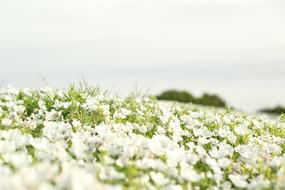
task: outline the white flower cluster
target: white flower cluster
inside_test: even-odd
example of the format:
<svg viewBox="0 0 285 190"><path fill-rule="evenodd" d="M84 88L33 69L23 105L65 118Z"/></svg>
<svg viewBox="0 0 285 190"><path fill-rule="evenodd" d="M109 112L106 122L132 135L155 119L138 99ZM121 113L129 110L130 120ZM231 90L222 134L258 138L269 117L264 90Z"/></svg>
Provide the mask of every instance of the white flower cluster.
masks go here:
<svg viewBox="0 0 285 190"><path fill-rule="evenodd" d="M130 96L124 99L109 96L96 89L71 87L65 91L48 88L34 90L27 88L19 90L8 87L0 90L0 190L7 190L15 189L24 190L37 189L42 190L63 189L79 190L98 189L145 189L180 190L191 189L195 190L210 189L216 190L247 189L251 190L272 189L285 189L285 121L274 120L261 116L250 116L230 110L219 110L209 111L200 109L192 105L168 104L161 103L151 98Z"/></svg>

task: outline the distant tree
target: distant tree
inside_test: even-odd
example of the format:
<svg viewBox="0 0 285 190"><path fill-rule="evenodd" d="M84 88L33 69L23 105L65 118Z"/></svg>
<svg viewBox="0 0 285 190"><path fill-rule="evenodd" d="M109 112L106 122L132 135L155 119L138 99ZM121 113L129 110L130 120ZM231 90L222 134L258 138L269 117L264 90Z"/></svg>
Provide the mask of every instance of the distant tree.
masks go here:
<svg viewBox="0 0 285 190"><path fill-rule="evenodd" d="M226 104L224 100L222 99L217 95L210 94L206 93L202 95L202 97L195 98L197 97L195 97L190 93L186 91L168 90L157 96L156 96L158 100L165 100L182 102L186 103L191 102L195 104L198 104L207 106L222 107L226 107Z"/></svg>
<svg viewBox="0 0 285 190"><path fill-rule="evenodd" d="M224 100L223 100L217 95L205 93L205 94L201 95L203 96L199 98L198 97L195 103L203 105L218 107L226 107L226 104Z"/></svg>
<svg viewBox="0 0 285 190"><path fill-rule="evenodd" d="M186 103L189 102L193 102L195 98L189 93L185 91L167 90L169 91L166 91L159 95L157 97L158 100L166 100L182 102Z"/></svg>
<svg viewBox="0 0 285 190"><path fill-rule="evenodd" d="M264 108L258 111L264 113L276 114L280 115L279 114L285 113L285 108L279 105L280 106L277 106L273 108Z"/></svg>

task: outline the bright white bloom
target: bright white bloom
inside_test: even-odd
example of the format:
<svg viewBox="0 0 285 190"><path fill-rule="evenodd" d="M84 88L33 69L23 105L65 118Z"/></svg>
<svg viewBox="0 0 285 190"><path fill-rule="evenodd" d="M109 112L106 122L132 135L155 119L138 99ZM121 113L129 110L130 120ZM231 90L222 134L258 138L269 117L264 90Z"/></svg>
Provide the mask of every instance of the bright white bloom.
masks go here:
<svg viewBox="0 0 285 190"><path fill-rule="evenodd" d="M199 137L198 140L198 144L203 145L207 144L211 142L211 140L204 137Z"/></svg>
<svg viewBox="0 0 285 190"><path fill-rule="evenodd" d="M276 157L272 159L270 163L271 167L275 167L275 168L279 167L283 164L285 163L285 159L281 157Z"/></svg>
<svg viewBox="0 0 285 190"><path fill-rule="evenodd" d="M182 190L182 187L178 185L169 184L171 185L167 185L167 186L162 189L164 190Z"/></svg>
<svg viewBox="0 0 285 190"><path fill-rule="evenodd" d="M81 159L84 158L85 154L85 151L87 151L87 147L83 140L84 140L82 135L80 134L72 134L72 139L71 137L72 144L71 151L73 151L73 152L76 157Z"/></svg>
<svg viewBox="0 0 285 190"><path fill-rule="evenodd" d="M72 126L76 127L80 127L81 126L81 122L78 120L73 120L72 122Z"/></svg>
<svg viewBox="0 0 285 190"><path fill-rule="evenodd" d="M281 147L275 144L266 144L265 147L266 152L270 154L280 154L282 150Z"/></svg>
<svg viewBox="0 0 285 190"><path fill-rule="evenodd" d="M185 168L181 170L181 177L185 180L193 182L198 182L201 178L201 177L197 172L190 168Z"/></svg>
<svg viewBox="0 0 285 190"><path fill-rule="evenodd" d="M21 114L24 113L25 109L25 107L21 105L17 105L19 106L15 106L14 109L15 110L17 114Z"/></svg>
<svg viewBox="0 0 285 190"><path fill-rule="evenodd" d="M221 186L223 190L231 190L232 188L231 189L232 185L229 181L225 181L227 182L224 182Z"/></svg>
<svg viewBox="0 0 285 190"><path fill-rule="evenodd" d="M176 167L179 163L185 159L185 151L182 149L177 149L179 148L171 150L165 151L168 153L166 154L168 159L167 162L168 166Z"/></svg>
<svg viewBox="0 0 285 190"><path fill-rule="evenodd" d="M211 132L206 128L197 128L199 129L196 128L192 130L194 131L193 132L195 136L198 136L208 138L213 136L213 133Z"/></svg>
<svg viewBox="0 0 285 190"><path fill-rule="evenodd" d="M250 182L249 186L248 184L248 189L251 190L256 190L265 189L269 187L270 183L268 180L264 179L264 177L263 176L259 176L255 178Z"/></svg>
<svg viewBox="0 0 285 190"><path fill-rule="evenodd" d="M214 147L209 153L212 157L217 159L222 158L224 157L232 154L234 150L231 146L223 142L219 144L217 149L217 147Z"/></svg>
<svg viewBox="0 0 285 190"><path fill-rule="evenodd" d="M228 137L226 136L230 135L231 132L229 128L219 128L218 131L218 135L223 138Z"/></svg>
<svg viewBox="0 0 285 190"><path fill-rule="evenodd" d="M132 112L129 110L125 108L121 108L121 110L120 110L123 116L127 116L131 114Z"/></svg>
<svg viewBox="0 0 285 190"><path fill-rule="evenodd" d="M172 146L172 144L171 140L167 137L163 135L157 135L153 137L150 142L149 147L150 151L155 154L155 155L160 156L164 155L168 149Z"/></svg>
<svg viewBox="0 0 285 190"><path fill-rule="evenodd" d="M0 154L4 154L8 153L13 154L11 153L15 152L16 148L16 143L15 143L11 141L6 141L0 140Z"/></svg>
<svg viewBox="0 0 285 190"><path fill-rule="evenodd" d="M123 179L125 177L124 174L117 172L114 168L110 167L106 167L108 168L104 168L103 171L100 172L100 178L101 180L105 180L116 179L114 180ZM92 180L91 181L92 183Z"/></svg>
<svg viewBox="0 0 285 190"><path fill-rule="evenodd" d="M252 122L257 129L263 128L262 127L262 126L260 122L255 119L253 119Z"/></svg>
<svg viewBox="0 0 285 190"><path fill-rule="evenodd" d="M32 160L31 156L30 156L23 152L18 152L11 154L7 154L2 157L6 160L5 161L12 163L16 168L20 168L18 167L24 166L32 162Z"/></svg>
<svg viewBox="0 0 285 190"><path fill-rule="evenodd" d="M256 159L258 155L258 153L259 153L257 148L251 146L245 145L238 145L235 149L235 151L239 153L242 156L247 159Z"/></svg>
<svg viewBox="0 0 285 190"><path fill-rule="evenodd" d="M61 123L46 121L48 122L44 122L45 129L44 127L43 131L43 135L47 137L48 139L53 140L59 139L62 138L69 136L70 136L71 129L71 125L66 123L61 122Z"/></svg>
<svg viewBox="0 0 285 190"><path fill-rule="evenodd" d="M82 106L85 108L91 111L96 111L98 106L97 107L98 103L98 100L96 98L88 96L86 100L86 103Z"/></svg>
<svg viewBox="0 0 285 190"><path fill-rule="evenodd" d="M227 135L229 136L227 137L229 141L231 144L235 144L237 139L237 137L233 134L229 134L231 135Z"/></svg>
<svg viewBox="0 0 285 190"><path fill-rule="evenodd" d="M155 184L160 185L160 186L163 185L167 184L169 181L162 173L155 172L151 172L150 175Z"/></svg>
<svg viewBox="0 0 285 190"><path fill-rule="evenodd" d="M6 127L10 126L11 125L13 121L12 120L8 118L4 118L2 121L2 125Z"/></svg>
<svg viewBox="0 0 285 190"><path fill-rule="evenodd" d="M231 174L230 173L229 178L234 185L239 188L243 188L247 187L248 183L246 180L246 178L247 177L236 174Z"/></svg>
<svg viewBox="0 0 285 190"><path fill-rule="evenodd" d="M58 112L54 110L49 111L51 112L46 112L46 121L51 121L55 120L58 116Z"/></svg>
<svg viewBox="0 0 285 190"><path fill-rule="evenodd" d="M238 135L243 136L248 134L249 132L248 128L247 127L244 123L243 125L240 125L234 128L234 130Z"/></svg>
<svg viewBox="0 0 285 190"><path fill-rule="evenodd" d="M103 114L106 116L110 115L110 106L108 105L104 105L100 107L103 111Z"/></svg>
<svg viewBox="0 0 285 190"><path fill-rule="evenodd" d="M201 146L197 146L196 149L196 151L200 157L204 157L208 156L208 154L206 150L202 147Z"/></svg>
<svg viewBox="0 0 285 190"><path fill-rule="evenodd" d="M228 167L232 162L230 159L226 158L222 158L218 160L218 163L220 167L224 169Z"/></svg>
<svg viewBox="0 0 285 190"><path fill-rule="evenodd" d="M63 105L63 108L67 109L73 104L70 102L65 102L61 105Z"/></svg>

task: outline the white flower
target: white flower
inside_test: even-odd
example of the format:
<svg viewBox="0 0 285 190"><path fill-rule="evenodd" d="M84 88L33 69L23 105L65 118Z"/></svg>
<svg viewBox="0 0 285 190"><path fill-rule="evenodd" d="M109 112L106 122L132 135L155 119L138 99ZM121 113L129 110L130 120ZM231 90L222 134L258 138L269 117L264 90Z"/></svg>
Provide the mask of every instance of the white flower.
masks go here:
<svg viewBox="0 0 285 190"><path fill-rule="evenodd" d="M234 128L234 130L238 135L243 136L249 134L249 131L246 125L244 124L242 125L240 125Z"/></svg>
<svg viewBox="0 0 285 190"><path fill-rule="evenodd" d="M252 122L257 129L261 129L262 127L260 122L255 119L253 119Z"/></svg>
<svg viewBox="0 0 285 190"><path fill-rule="evenodd" d="M62 104L64 109L70 108L69 107L73 104L71 102L65 102Z"/></svg>
<svg viewBox="0 0 285 190"><path fill-rule="evenodd" d="M206 150L202 147L201 146L197 146L196 149L196 151L200 157L204 157L208 156L208 154Z"/></svg>
<svg viewBox="0 0 285 190"><path fill-rule="evenodd" d="M213 136L213 133L211 132L206 128L195 128L194 127L193 132L196 137L200 137L198 136L202 137L209 138Z"/></svg>
<svg viewBox="0 0 285 190"><path fill-rule="evenodd" d="M6 141L0 140L0 154L4 154L8 153L13 154L14 151L15 153L16 147L16 143L15 143L11 141Z"/></svg>
<svg viewBox="0 0 285 190"><path fill-rule="evenodd" d="M259 176L251 180L249 186L248 184L248 189L251 190L256 190L265 189L269 187L270 183L266 178L265 180L263 176Z"/></svg>
<svg viewBox="0 0 285 190"><path fill-rule="evenodd" d="M73 126L76 127L76 128L81 126L81 122L78 120L73 120L72 123Z"/></svg>
<svg viewBox="0 0 285 190"><path fill-rule="evenodd" d="M273 139L272 139L274 143L276 143L278 145L282 145L285 141L285 139L284 139L280 137L272 136Z"/></svg>
<svg viewBox="0 0 285 190"><path fill-rule="evenodd" d="M183 168L181 171L181 177L185 180L193 182L197 182L201 180L201 176L194 170L190 168Z"/></svg>
<svg viewBox="0 0 285 190"><path fill-rule="evenodd" d="M14 109L15 110L17 114L21 114L24 113L25 109L25 107L21 105L17 105L19 106L15 106Z"/></svg>
<svg viewBox="0 0 285 190"><path fill-rule="evenodd" d="M217 147L214 147L214 149L213 147L209 153L213 158L221 158L225 156L223 150L218 150Z"/></svg>
<svg viewBox="0 0 285 190"><path fill-rule="evenodd" d="M106 116L110 115L110 111L108 110L110 110L110 106L108 105L104 105L99 108L102 108L103 112L103 114Z"/></svg>
<svg viewBox="0 0 285 190"><path fill-rule="evenodd" d="M151 152L158 156L161 156L165 154L168 148L169 149L171 146L172 142L167 136L163 135L157 135L153 137L149 142L149 148Z"/></svg>
<svg viewBox="0 0 285 190"><path fill-rule="evenodd" d="M167 153L167 162L168 166L175 167L183 160L184 160L185 156L185 151L181 149L177 149L179 148L172 150L168 150Z"/></svg>
<svg viewBox="0 0 285 190"><path fill-rule="evenodd" d="M237 139L237 137L233 134L229 134L231 135L227 135L229 136L227 137L229 141L231 144L235 144Z"/></svg>
<svg viewBox="0 0 285 190"><path fill-rule="evenodd" d="M32 162L32 160L31 156L30 156L23 152L15 152L13 153L4 155L3 157L6 161L11 163L12 164L17 168L22 167Z"/></svg>
<svg viewBox="0 0 285 190"><path fill-rule="evenodd" d="M257 148L251 146L245 145L238 145L235 149L235 151L239 153L242 156L247 159L257 159L258 153L259 153Z"/></svg>
<svg viewBox="0 0 285 190"><path fill-rule="evenodd" d="M167 186L162 189L164 190L182 190L182 187L179 185L170 184L168 185Z"/></svg>
<svg viewBox="0 0 285 190"><path fill-rule="evenodd" d="M11 109L12 109L16 106L17 106L15 102L11 101L7 101L9 102L5 102L5 106Z"/></svg>
<svg viewBox="0 0 285 190"><path fill-rule="evenodd" d="M2 125L6 127L10 126L11 125L13 121L12 120L8 118L4 118L2 121Z"/></svg>
<svg viewBox="0 0 285 190"><path fill-rule="evenodd" d="M120 118L124 119L127 117L121 113L117 111L115 111L114 115L113 113L113 118L118 119L116 118Z"/></svg>
<svg viewBox="0 0 285 190"><path fill-rule="evenodd" d="M58 110L62 108L63 102L60 102L60 101L56 99L54 103L53 107Z"/></svg>
<svg viewBox="0 0 285 190"><path fill-rule="evenodd" d="M280 154L282 150L281 147L275 144L266 144L265 147L265 151L270 154Z"/></svg>
<svg viewBox="0 0 285 190"><path fill-rule="evenodd" d="M140 133L145 134L146 134L148 130L147 126L145 126L135 125L136 128Z"/></svg>
<svg viewBox="0 0 285 190"><path fill-rule="evenodd" d="M72 139L71 137L72 145L71 150L77 158L84 158L85 154L85 151L87 151L87 146L83 141L83 137L79 134L72 134Z"/></svg>
<svg viewBox="0 0 285 190"><path fill-rule="evenodd" d="M246 178L247 177L236 174L231 174L230 173L229 178L234 185L239 188L246 188L248 185L248 181L247 183Z"/></svg>
<svg viewBox="0 0 285 190"><path fill-rule="evenodd" d="M46 112L46 119L45 117L46 121L51 121L55 120L58 116L58 112L54 110L49 111L51 112Z"/></svg>
<svg viewBox="0 0 285 190"><path fill-rule="evenodd" d="M221 186L222 188L220 189L225 190L232 190L231 186L232 188L232 184L228 181L224 182Z"/></svg>
<svg viewBox="0 0 285 190"><path fill-rule="evenodd" d="M200 145L204 145L210 143L210 139L208 139L204 137L199 137L198 140L198 144Z"/></svg>
<svg viewBox="0 0 285 190"><path fill-rule="evenodd" d="M218 133L219 136L223 138L224 138L228 135L227 130L223 129L224 128L219 128Z"/></svg>
<svg viewBox="0 0 285 190"><path fill-rule="evenodd" d="M160 134L165 134L166 132L165 128L164 128L160 126L158 126L157 129L157 133Z"/></svg>
<svg viewBox="0 0 285 190"><path fill-rule="evenodd" d="M120 110L123 116L125 116L125 117L131 114L133 112L125 108L121 108L121 110Z"/></svg>
<svg viewBox="0 0 285 190"><path fill-rule="evenodd" d="M29 87L25 87L27 88L23 88L22 91L26 96L31 97L32 97L32 89Z"/></svg>
<svg viewBox="0 0 285 190"><path fill-rule="evenodd" d="M224 169L228 167L232 162L230 159L226 158L222 158L218 160L218 163L220 167Z"/></svg>
<svg viewBox="0 0 285 190"><path fill-rule="evenodd" d="M46 121L45 123L44 121L44 126L45 126L43 130L43 135L49 139L51 140L62 139L65 137L66 137L70 136L71 128L70 124L61 122L56 122Z"/></svg>
<svg viewBox="0 0 285 190"><path fill-rule="evenodd" d="M213 169L219 168L219 165L217 161L218 160L208 157L207 156L206 160L205 160L208 165Z"/></svg>
<svg viewBox="0 0 285 190"><path fill-rule="evenodd" d="M170 180L166 178L163 174L158 172L153 172L153 170L150 174L150 176L154 182L156 184L160 186L167 184L169 181Z"/></svg>
<svg viewBox="0 0 285 190"><path fill-rule="evenodd" d="M192 118L196 119L204 116L204 113L202 112L191 112L190 115Z"/></svg>
<svg viewBox="0 0 285 190"><path fill-rule="evenodd" d="M218 145L219 148L216 147L212 148L212 150L208 153L214 158L219 159L221 158L232 154L234 150L231 146L223 142Z"/></svg>
<svg viewBox="0 0 285 190"><path fill-rule="evenodd" d="M220 137L225 138L230 135L232 134L232 133L229 127L225 126L227 127L223 127L219 128L217 132Z"/></svg>
<svg viewBox="0 0 285 190"><path fill-rule="evenodd" d="M118 179L122 179L126 176L122 173L120 173L113 168L112 167L108 167L106 168L101 168L104 169L100 172L99 176L100 174L100 179L103 180Z"/></svg>
<svg viewBox="0 0 285 190"><path fill-rule="evenodd" d="M271 166L276 168L281 166L281 165L285 163L285 162L284 158L280 157L276 157L272 159L270 163Z"/></svg>
<svg viewBox="0 0 285 190"><path fill-rule="evenodd" d="M86 103L83 104L83 107L90 111L96 111L98 107L97 104L98 106L98 100L96 98L88 96L86 100Z"/></svg>
<svg viewBox="0 0 285 190"><path fill-rule="evenodd" d="M162 115L161 117L160 115L160 119L164 125L165 124L168 122L172 115L171 112L170 112L166 109L162 109L163 114Z"/></svg>

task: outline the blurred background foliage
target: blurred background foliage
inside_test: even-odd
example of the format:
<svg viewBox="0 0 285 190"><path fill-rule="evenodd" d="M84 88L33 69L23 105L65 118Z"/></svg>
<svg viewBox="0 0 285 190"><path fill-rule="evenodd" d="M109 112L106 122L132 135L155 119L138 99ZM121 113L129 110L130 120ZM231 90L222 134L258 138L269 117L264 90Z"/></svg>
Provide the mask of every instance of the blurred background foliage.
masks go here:
<svg viewBox="0 0 285 190"><path fill-rule="evenodd" d="M183 91L175 90L167 90L156 96L157 99L160 100L175 101L185 103L193 103L199 105L207 106L220 107L226 107L228 106L225 100L224 100L219 96L215 94L204 93L202 96L198 97L195 96L189 92L182 90ZM260 113L266 113L270 114L279 115L285 113L285 107L278 105L278 106L271 108L263 108L257 111Z"/></svg>
<svg viewBox="0 0 285 190"><path fill-rule="evenodd" d="M163 92L155 97L159 100L176 101L185 103L189 103L190 102L195 104L208 106L221 107L226 107L227 105L225 101L220 97L217 95L213 94L205 93L200 97L196 97L189 92L185 91L172 90L168 90L164 92Z"/></svg>
<svg viewBox="0 0 285 190"><path fill-rule="evenodd" d="M276 114L274 115L279 114L285 113L285 107L283 107L279 105L278 106L271 108L264 108L259 110L259 112L263 113Z"/></svg>

